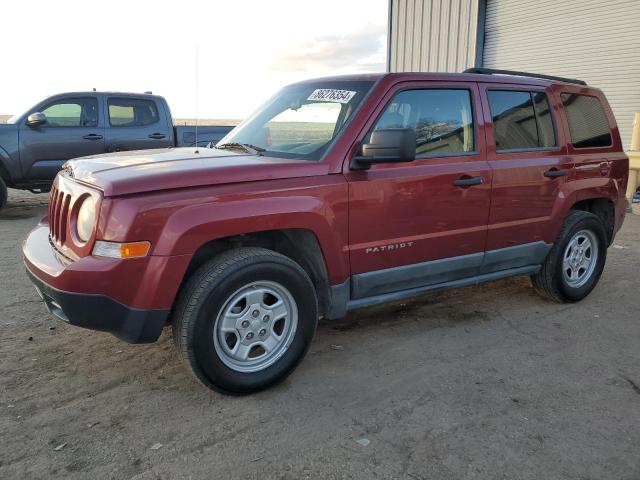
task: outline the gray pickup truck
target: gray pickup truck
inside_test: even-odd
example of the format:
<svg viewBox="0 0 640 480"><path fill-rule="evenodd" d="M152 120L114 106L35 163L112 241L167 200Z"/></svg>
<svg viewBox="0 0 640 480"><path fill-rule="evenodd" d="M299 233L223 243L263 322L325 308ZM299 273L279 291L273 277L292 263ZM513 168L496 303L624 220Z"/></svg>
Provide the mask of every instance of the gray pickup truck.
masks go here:
<svg viewBox="0 0 640 480"><path fill-rule="evenodd" d="M196 146L196 129L194 125L174 126L169 106L163 97L149 94L139 94L108 92L76 92L56 95L46 99L21 114L10 118L7 124L0 124L0 210L6 204L7 187L28 190L37 193L48 191L54 178L66 160L84 156L118 151L176 147ZM211 142L217 142L231 130L233 126L197 126L197 146L204 146Z"/></svg>

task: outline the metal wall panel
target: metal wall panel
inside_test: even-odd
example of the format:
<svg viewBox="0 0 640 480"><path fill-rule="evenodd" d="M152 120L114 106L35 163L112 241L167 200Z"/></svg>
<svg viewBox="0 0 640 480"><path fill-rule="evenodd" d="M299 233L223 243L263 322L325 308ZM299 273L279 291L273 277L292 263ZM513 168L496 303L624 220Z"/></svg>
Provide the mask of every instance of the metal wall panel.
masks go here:
<svg viewBox="0 0 640 480"><path fill-rule="evenodd" d="M529 71L582 79L591 85L602 89L610 102L618 123L625 147L629 147L634 113L640 109L640 0L542 0L534 2L522 0L487 0L483 67Z"/></svg>
<svg viewBox="0 0 640 480"><path fill-rule="evenodd" d="M389 70L393 72L408 71L459 72L474 65L476 48L476 36L478 21L478 0L390 0L389 45Z"/></svg>

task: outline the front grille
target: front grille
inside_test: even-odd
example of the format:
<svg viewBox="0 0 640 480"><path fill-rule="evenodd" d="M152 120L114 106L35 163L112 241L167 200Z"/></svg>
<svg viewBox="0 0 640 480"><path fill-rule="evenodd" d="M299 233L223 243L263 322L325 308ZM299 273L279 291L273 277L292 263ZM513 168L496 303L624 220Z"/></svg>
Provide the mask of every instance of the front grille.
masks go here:
<svg viewBox="0 0 640 480"><path fill-rule="evenodd" d="M60 246L65 244L67 232L67 226L69 215L69 210L71 199L71 195L59 190L55 185L51 191L49 206L49 216L50 234L52 242Z"/></svg>
<svg viewBox="0 0 640 480"><path fill-rule="evenodd" d="M50 195L48 216L49 226L49 240L53 248L60 254L73 262L90 254L93 247L93 238L86 242L81 242L75 234L73 224L76 207L90 199L95 205L96 210L100 211L101 201L101 196L99 191L78 183L68 177L65 173L61 172L57 176L53 183Z"/></svg>

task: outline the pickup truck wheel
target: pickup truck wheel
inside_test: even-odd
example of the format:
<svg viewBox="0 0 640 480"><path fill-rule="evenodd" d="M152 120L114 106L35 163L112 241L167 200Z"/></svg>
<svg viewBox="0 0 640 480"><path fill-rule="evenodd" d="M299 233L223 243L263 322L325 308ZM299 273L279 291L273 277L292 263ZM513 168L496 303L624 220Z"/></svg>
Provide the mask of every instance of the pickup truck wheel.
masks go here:
<svg viewBox="0 0 640 480"><path fill-rule="evenodd" d="M588 212L574 210L569 213L554 245L548 255L539 272L531 277L534 288L544 296L559 302L573 302L581 300L589 294L597 284L605 265L607 244L606 233L601 221L598 217Z"/></svg>
<svg viewBox="0 0 640 480"><path fill-rule="evenodd" d="M316 329L318 314L316 291L308 275L297 263L278 253L262 248L240 248L222 253L200 267L183 288L174 311L173 335L177 348L196 376L206 386L222 393L245 394L263 389L284 379L301 361L308 349Z"/></svg>
<svg viewBox="0 0 640 480"><path fill-rule="evenodd" d="M8 193L6 184L3 179L4 178L0 177L0 210L4 208L6 206L7 202Z"/></svg>

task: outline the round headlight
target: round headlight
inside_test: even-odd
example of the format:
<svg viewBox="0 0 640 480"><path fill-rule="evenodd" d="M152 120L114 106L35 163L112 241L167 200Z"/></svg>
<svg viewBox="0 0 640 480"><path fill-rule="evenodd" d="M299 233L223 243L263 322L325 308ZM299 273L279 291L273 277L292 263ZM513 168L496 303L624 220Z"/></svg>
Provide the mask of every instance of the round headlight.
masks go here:
<svg viewBox="0 0 640 480"><path fill-rule="evenodd" d="M87 197L82 204L79 210L76 225L76 229L78 237L81 241L86 242L90 239L95 224L96 218L95 203L91 197Z"/></svg>

